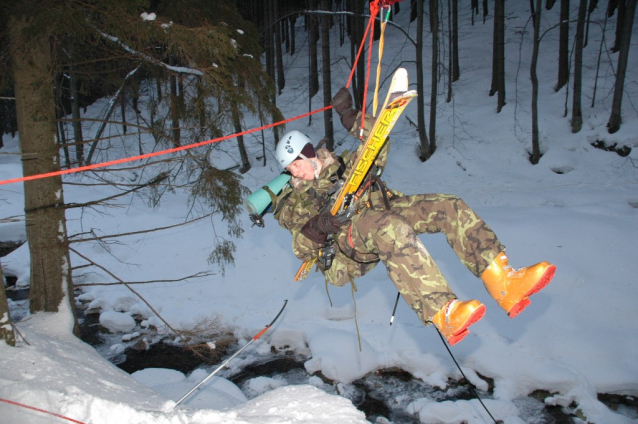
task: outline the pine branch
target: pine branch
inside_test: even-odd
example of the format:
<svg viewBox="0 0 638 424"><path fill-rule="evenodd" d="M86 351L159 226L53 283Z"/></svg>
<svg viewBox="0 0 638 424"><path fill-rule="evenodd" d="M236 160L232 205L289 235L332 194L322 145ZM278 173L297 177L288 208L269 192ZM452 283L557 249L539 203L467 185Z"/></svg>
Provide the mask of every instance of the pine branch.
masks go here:
<svg viewBox="0 0 638 424"><path fill-rule="evenodd" d="M175 66L164 63L144 53L135 50L114 36L112 36L96 29L97 32L104 38L113 42L126 51L144 60L145 61L173 72L183 74L187 74L199 76L203 76L205 74L201 71L181 66Z"/></svg>
<svg viewBox="0 0 638 424"><path fill-rule="evenodd" d="M139 185L134 188L122 192L102 199L84 203L67 203L64 207L68 209L75 208L81 208L99 204L116 198L121 197L146 187L157 184L162 181L169 177L167 172L163 172L151 180L146 183Z"/></svg>
<svg viewBox="0 0 638 424"><path fill-rule="evenodd" d="M137 281L125 282L101 283L94 283L74 284L74 287L95 286L111 286L115 285L138 284L166 283L179 282L184 281L190 279L207 277L215 274L211 272L201 272L181 278L177 279L161 280Z"/></svg>
<svg viewBox="0 0 638 424"><path fill-rule="evenodd" d="M169 229L192 223L208 217L214 215L214 212L188 221L177 224L163 227L158 227L151 229L144 230L126 233L123 233L111 235L107 235L99 237L94 237L76 240L70 240L69 243L77 243L91 241L98 241L107 239L112 238L117 238L126 236L142 234Z"/></svg>

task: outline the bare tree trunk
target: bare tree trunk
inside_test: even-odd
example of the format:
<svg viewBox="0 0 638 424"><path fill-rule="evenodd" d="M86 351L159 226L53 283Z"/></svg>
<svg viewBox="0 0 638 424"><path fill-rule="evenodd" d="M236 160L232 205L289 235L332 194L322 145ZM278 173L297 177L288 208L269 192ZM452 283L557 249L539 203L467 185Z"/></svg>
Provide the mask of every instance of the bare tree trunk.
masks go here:
<svg viewBox="0 0 638 424"><path fill-rule="evenodd" d="M530 76L532 84L532 103L531 107L532 115L532 155L531 160L532 164L538 164L540 157L540 146L538 120L538 87L537 66L539 51L541 14L542 10L542 0L536 0L536 6L533 14L534 24L534 35L533 50L530 71Z"/></svg>
<svg viewBox="0 0 638 424"><path fill-rule="evenodd" d="M447 103L451 102L452 98L452 91L453 69L453 38L452 31L452 10L450 0L447 0L447 4L448 14L447 13L448 21L448 52L449 50L448 59L448 83L446 101Z"/></svg>
<svg viewBox="0 0 638 424"><path fill-rule="evenodd" d="M554 90L558 92L562 87L566 85L569 80L569 14L570 0L561 0L560 19L559 51L558 68L558 80Z"/></svg>
<svg viewBox="0 0 638 424"><path fill-rule="evenodd" d="M362 102L363 102L365 82L366 66L366 60L361 59L357 62L356 73L356 79L353 80L353 87L355 107L360 110L363 106ZM362 43L365 30L365 19L358 17L353 17L352 20L356 35L356 41L354 46L353 64L355 56L360 45ZM365 0L351 0L354 7L353 13L360 15L364 13ZM365 52L362 52L362 59L364 56Z"/></svg>
<svg viewBox="0 0 638 424"><path fill-rule="evenodd" d="M251 166L247 153L245 146L244 141L243 135L238 135L237 138L238 143L238 147L242 164L241 168L239 170L240 173L245 173L250 170ZM234 104L231 110L232 115L232 119L234 127L236 133L241 133L243 130L241 122L237 108L237 104Z"/></svg>
<svg viewBox="0 0 638 424"><path fill-rule="evenodd" d="M483 24L485 24L486 18L488 16L489 10L488 4L488 0L483 0Z"/></svg>
<svg viewBox="0 0 638 424"><path fill-rule="evenodd" d="M123 134L127 134L126 113L126 91L122 91L121 93L120 100L121 109L122 128ZM180 94L182 91L182 89L180 89Z"/></svg>
<svg viewBox="0 0 638 424"><path fill-rule="evenodd" d="M630 0L618 0L617 21L616 30L615 34L616 34L614 45L611 50L615 53L619 51L621 47L621 41L625 33L624 28L625 20L627 12L627 8L626 3ZM627 29L631 32L631 28Z"/></svg>
<svg viewBox="0 0 638 424"><path fill-rule="evenodd" d="M326 14L321 16L322 58L323 99L324 105L330 105L332 100L331 88L330 47L330 16ZM332 116L332 109L324 110L324 127L326 143L326 148L330 151L334 151L334 134ZM325 11L331 10L331 0L321 0L321 9Z"/></svg>
<svg viewBox="0 0 638 424"><path fill-rule="evenodd" d="M614 14L618 6L619 0L608 0L607 16L611 18Z"/></svg>
<svg viewBox="0 0 638 424"><path fill-rule="evenodd" d="M494 0L494 30L493 49L492 84L490 92L490 97L498 93L497 108L497 112L500 112L505 103L505 60L504 45L505 17L504 6L505 0Z"/></svg>
<svg viewBox="0 0 638 424"><path fill-rule="evenodd" d="M339 47L343 46L345 43L345 39L347 31L346 32L346 27L347 17L344 15L340 15L342 16L337 17L339 24ZM344 11L344 3L337 3L336 8L336 10L340 11Z"/></svg>
<svg viewBox="0 0 638 424"><path fill-rule="evenodd" d="M498 7L498 13L494 20L498 22L497 33L498 38L497 41L498 46L497 67L497 77L498 97L497 112L500 112L505 105L506 92L505 87L505 0L495 0L495 3Z"/></svg>
<svg viewBox="0 0 638 424"><path fill-rule="evenodd" d="M274 33L276 26L274 16L274 0L265 0L263 3L263 13L266 30L265 35L266 71L269 76L270 76L273 82L276 82L275 55L274 38ZM274 145L276 146L279 140L279 128L276 126L272 128ZM273 105L276 105L277 95L276 88L271 99Z"/></svg>
<svg viewBox="0 0 638 424"><path fill-rule="evenodd" d="M458 0L452 0L452 54L452 82L457 81L460 77L459 53L458 52L458 31L459 27L458 22Z"/></svg>
<svg viewBox="0 0 638 424"><path fill-rule="evenodd" d="M489 95L491 96L495 95L498 91L498 56L499 46L498 41L499 37L498 34L499 27L498 22L498 7L497 2L500 0L494 0L494 11L493 34L492 45L493 43L492 62L492 72L491 85Z"/></svg>
<svg viewBox="0 0 638 424"><path fill-rule="evenodd" d="M621 116L623 92L628 62L628 56L630 45L633 24L636 11L637 0L627 0L625 15L625 20L623 24L625 29L620 42L620 46L616 79L614 89L614 95L612 103L612 110L608 124L608 131L613 134L619 129L622 121Z"/></svg>
<svg viewBox="0 0 638 424"><path fill-rule="evenodd" d="M15 346L15 338L13 330L13 326L12 322L10 318L8 304L5 290L4 279L1 262L0 263L0 340L4 340L9 346Z"/></svg>
<svg viewBox="0 0 638 424"><path fill-rule="evenodd" d="M309 43L309 97L311 98L318 93L319 87L318 69L317 48L319 32L317 21L317 18L311 15L306 15L306 19L308 19ZM317 10L317 0L310 0L310 10Z"/></svg>
<svg viewBox="0 0 638 424"><path fill-rule="evenodd" d="M429 142L430 140L430 153L433 153L436 149L436 121L437 103L438 81L438 35L439 27L438 4L439 0L430 0L430 22L432 37L432 51L431 74L430 107Z"/></svg>
<svg viewBox="0 0 638 424"><path fill-rule="evenodd" d="M71 70L70 77L71 105L74 135L74 139L76 155L76 159L78 166L82 166L84 163L83 137L79 104L79 99L77 78L72 68Z"/></svg>
<svg viewBox="0 0 638 424"><path fill-rule="evenodd" d="M285 47L285 53L290 53L290 35L291 29L290 22L290 18L284 18L280 24L282 37ZM281 14L285 14L285 12L283 13L279 13Z"/></svg>
<svg viewBox="0 0 638 424"><path fill-rule="evenodd" d="M429 159L432 153L430 149L429 141L426 132L425 113L424 100L425 96L424 79L423 50L423 23L424 17L423 2L419 0L416 6L417 23L416 38L416 65L417 91L418 95L415 101L417 102L418 118L417 124L420 143L420 160L424 162Z"/></svg>
<svg viewBox="0 0 638 424"><path fill-rule="evenodd" d="M29 18L12 19L9 26L11 60L13 65L17 111L23 169L24 176L36 175L60 170L58 146L54 141L56 137L55 106L53 85L51 49L48 37L42 36L32 39L27 38L33 32ZM32 312L58 312L61 308L75 313L71 273L71 266L68 248L62 181L60 176L24 182L25 202L25 216L31 268L30 307ZM77 335L77 320L73 319L74 331ZM34 11L37 5L34 1Z"/></svg>
<svg viewBox="0 0 638 424"><path fill-rule="evenodd" d="M281 31L282 23L278 20L279 14L278 1L274 0L274 5L272 13L274 14L274 21L277 22L273 29L275 36L275 50L277 73L277 86L280 95L285 86L285 78L283 65L282 48Z"/></svg>
<svg viewBox="0 0 638 424"><path fill-rule="evenodd" d="M62 91L64 91L61 82L64 78L60 78L56 83L56 88L54 91L54 95L56 106L56 112L58 143L64 156L64 162L60 163L61 168L71 168L71 163L68 146L66 142L66 134L67 122L62 122L61 118L65 115L62 98Z"/></svg>
<svg viewBox="0 0 638 424"><path fill-rule="evenodd" d="M273 38L274 24L272 17L273 0L263 0L263 12L265 24L265 38L264 43L266 72L275 82L274 56L273 47Z"/></svg>
<svg viewBox="0 0 638 424"><path fill-rule="evenodd" d="M591 15L597 6L598 2L598 0L590 0L588 10L586 24L585 35L584 46L586 47L588 43L589 28L591 20Z"/></svg>
<svg viewBox="0 0 638 424"><path fill-rule="evenodd" d="M203 139L206 135L207 116L206 111L206 96L202 86L203 82L201 77L197 77L197 85L196 83L197 94L195 99L199 128L200 137Z"/></svg>
<svg viewBox="0 0 638 424"><path fill-rule="evenodd" d="M584 32L584 27L587 9L587 0L580 0L575 44L574 63L574 81L572 115L571 124L573 133L578 133L582 127L582 108L581 103L582 81L582 69L583 63L582 58L583 54Z"/></svg>
<svg viewBox="0 0 638 424"><path fill-rule="evenodd" d="M3 136L5 132L5 128L6 122L8 119L5 112L6 111L5 104L8 100L0 99L0 148L4 147L3 142Z"/></svg>
<svg viewBox="0 0 638 424"><path fill-rule="evenodd" d="M289 18L290 30L290 35L289 33L290 41L290 55L294 57L296 50L296 42L295 44L296 36L296 23L297 15L293 15Z"/></svg>
<svg viewBox="0 0 638 424"><path fill-rule="evenodd" d="M479 9L478 0L471 0L471 11L472 9L471 18L471 25L474 26L475 22L475 16L478 16L479 12Z"/></svg>
<svg viewBox="0 0 638 424"><path fill-rule="evenodd" d="M605 44L605 32L608 18L605 13L605 17L602 28L602 34L599 46L598 58L597 59L596 71L594 80L594 84L591 103L592 109L595 105L597 91L598 79L600 71L600 67L601 59L603 52L603 48Z"/></svg>
<svg viewBox="0 0 638 424"><path fill-rule="evenodd" d="M175 74L169 75L170 95L170 111L172 126L171 130L172 134L172 141L175 146L179 146L181 143L180 138L181 140L179 104L177 85L177 80ZM169 59L169 64L175 65L174 57L173 59L172 55Z"/></svg>
<svg viewBox="0 0 638 424"><path fill-rule="evenodd" d="M155 77L156 86L157 102L158 104L162 102L162 93L163 89L162 84L162 79L159 75Z"/></svg>

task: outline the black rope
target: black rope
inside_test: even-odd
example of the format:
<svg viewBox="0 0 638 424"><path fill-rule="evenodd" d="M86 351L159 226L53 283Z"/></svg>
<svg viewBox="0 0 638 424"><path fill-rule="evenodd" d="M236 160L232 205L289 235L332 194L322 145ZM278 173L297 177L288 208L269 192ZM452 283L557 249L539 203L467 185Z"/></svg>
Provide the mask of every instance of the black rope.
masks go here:
<svg viewBox="0 0 638 424"><path fill-rule="evenodd" d="M452 353L450 348L444 337L436 326L437 325L433 325L437 332L454 363L455 363L462 376L467 380L470 385L470 388L474 395L481 404L487 413L492 419L496 423L502 423L502 421L497 421L483 402L475 389L473 384L470 381L465 375L456 359Z"/></svg>

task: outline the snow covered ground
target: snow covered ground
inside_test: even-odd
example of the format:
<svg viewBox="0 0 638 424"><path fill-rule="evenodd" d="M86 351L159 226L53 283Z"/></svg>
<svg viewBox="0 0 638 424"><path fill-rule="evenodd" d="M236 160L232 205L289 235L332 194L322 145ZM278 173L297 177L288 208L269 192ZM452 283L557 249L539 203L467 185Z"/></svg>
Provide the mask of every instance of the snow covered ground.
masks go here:
<svg viewBox="0 0 638 424"><path fill-rule="evenodd" d="M637 423L638 415L630 409L611 410L597 399L597 393L638 396L638 322L636 314L636 243L638 232L638 112L635 106L638 47L633 36L621 131L611 136L606 131L616 57L603 56L595 107L590 107L596 69L585 68L583 94L584 127L578 134L570 133L569 115L564 118L565 90L555 93L558 35L554 29L543 40L540 64L540 126L543 157L536 167L527 160L531 145L529 64L531 26L526 27L521 50L519 46L528 15L528 2L510 2L507 41L507 106L497 115L495 99L488 96L491 67L491 20L470 27L468 15L461 16L461 80L455 83L453 103L445 103L442 95L438 103L437 152L424 164L417 159L418 135L407 119L401 119L393 132L391 153L384 177L389 186L406 193L441 192L459 195L488 222L506 246L513 266L525 266L547 259L558 266L553 283L532 298L531 307L511 321L455 256L441 235L421 237L460 299L479 298L488 308L485 318L471 328L471 335L451 349L470 380L481 390L488 385L478 374L495 380L494 396L485 403L494 417L509 424L524 423L514 401L539 388L551 392L547 404L567 406L574 403L590 423ZM319 273L298 284L291 280L299 265L290 248L290 237L268 214L265 229L253 228L237 241L236 264L223 274L206 262L217 233L223 235L223 222L204 220L160 232L122 238L120 244L83 243L74 247L125 281L167 280L212 270L215 275L178 282L134 286L172 327L187 328L202 320L220 317L222 325L245 343L271 320L287 298L289 304L277 324L247 350L256 356L287 345L310 356L304 367L346 384L380 368L398 367L434 386L446 387L448 380L461 377L434 329L423 327L411 310L400 301L394 325L388 325L396 293L381 265L357 282L356 315L361 335L360 352L354 320L355 309L349 288L330 289L332 308ZM30 315L17 324L28 342L15 349L0 345L0 397L50 411L86 423L365 423L365 416L345 398L323 392L319 378L311 377L306 385L278 387L250 400L228 381L218 377L177 409L173 403L207 374L201 369L187 377L170 370L145 371L131 377L102 358L94 349L71 336L68 316L63 313ZM179 191L167 193L159 206L152 209L141 195L118 200L117 205L67 213L69 232L121 233L174 224L188 219L187 195ZM130 315L143 315L145 324L166 330L150 309L123 286L86 286L81 299L102 310L103 321L132 334ZM477 401L434 402L415 400L410 408L422 423L483 423L492 421ZM276 102L288 118L307 110L305 43L298 57L287 59L287 87ZM383 66L387 76L399 65L406 66L414 81L414 51L401 32L388 26ZM254 158L262 152L255 135L246 138L254 166L242 182L253 191L278 175L272 140L267 140L267 166ZM54 423L52 416L0 402L0 422ZM1 259L6 274L18 276L18 286L30 283L27 245ZM22 183L0 186L1 218L23 214ZM6 138L0 159L0 180L21 176L17 142ZM64 192L66 202L83 202L112 195L112 187L67 185ZM349 55L345 44L333 56L333 93L347 81L349 69L336 57ZM77 283L113 282L113 278L96 268L79 268L73 280ZM322 118L317 114L309 127L307 119L289 123L287 129L300 129L316 140L322 139ZM25 239L24 223L1 222L0 241ZM585 61L594 65L601 36L600 25L591 25ZM219 145L217 164L238 163L236 148L232 140ZM633 148L628 158L590 146L598 140ZM352 150L356 143L339 127L336 132L337 151ZM108 176L131 182L146 181L150 175L126 170ZM64 177L67 182L91 182L102 171ZM558 21L558 10L544 11L545 30ZM403 12L395 20L412 35L415 30ZM404 114L416 123L416 104L411 104ZM251 357L240 357L228 366L240 369ZM613 39L614 19L608 21L607 44ZM111 148L108 155L136 153ZM313 110L322 107L318 94L313 100ZM73 266L85 264L81 258L73 256ZM246 129L258 124L247 119ZM89 113L99 114L99 103ZM592 16L602 20L602 10Z"/></svg>

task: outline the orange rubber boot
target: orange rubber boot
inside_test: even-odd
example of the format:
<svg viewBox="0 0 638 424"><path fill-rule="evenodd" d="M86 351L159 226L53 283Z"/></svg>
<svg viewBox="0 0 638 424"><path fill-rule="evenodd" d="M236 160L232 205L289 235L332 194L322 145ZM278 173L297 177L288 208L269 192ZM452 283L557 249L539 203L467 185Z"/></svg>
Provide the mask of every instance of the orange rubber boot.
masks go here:
<svg viewBox="0 0 638 424"><path fill-rule="evenodd" d="M508 257L503 251L494 260L490 265L483 273L481 277L489 293L507 313L510 318L514 318L530 304L529 296L533 295L541 290L550 282L554 275L556 268L555 266L545 261L527 268L513 269L508 263Z"/></svg>
<svg viewBox="0 0 638 424"><path fill-rule="evenodd" d="M486 309L484 305L477 300L463 301L451 300L439 311L433 316L432 321L451 346L459 342L469 334L468 327L483 318Z"/></svg>

